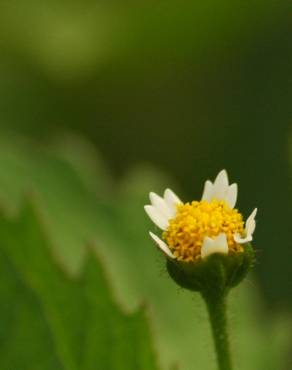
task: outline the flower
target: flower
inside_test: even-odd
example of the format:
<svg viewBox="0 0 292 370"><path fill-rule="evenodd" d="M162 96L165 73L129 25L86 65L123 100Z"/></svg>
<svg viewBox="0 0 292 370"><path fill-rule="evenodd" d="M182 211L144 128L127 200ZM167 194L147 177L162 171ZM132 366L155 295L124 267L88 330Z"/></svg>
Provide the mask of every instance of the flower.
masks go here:
<svg viewBox="0 0 292 370"><path fill-rule="evenodd" d="M169 259L187 262L194 262L205 258L214 253L227 254L231 253L235 254L243 252L244 245L252 241L254 231L256 224L255 219L257 208L253 211L244 224L243 217L235 207L238 190L237 184L229 184L228 176L226 170L222 170L217 176L213 184L210 180L206 181L201 201L195 201L183 203L172 190L166 189L162 198L154 192L150 192L150 198L151 204L144 207L146 212L150 218L163 232L162 239L150 231L150 235L160 249Z"/></svg>

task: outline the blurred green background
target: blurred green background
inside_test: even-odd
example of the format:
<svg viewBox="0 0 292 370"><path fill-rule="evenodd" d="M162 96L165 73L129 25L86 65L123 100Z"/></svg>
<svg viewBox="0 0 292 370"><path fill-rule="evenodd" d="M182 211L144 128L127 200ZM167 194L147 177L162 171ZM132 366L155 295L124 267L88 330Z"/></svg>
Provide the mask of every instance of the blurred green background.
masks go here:
<svg viewBox="0 0 292 370"><path fill-rule="evenodd" d="M44 219L49 238L71 275L77 272L83 256L80 245L96 239L95 230L106 239L115 233L115 253L104 262L117 286L116 293L121 301L129 300L129 306L136 307L145 297L154 304L155 300L149 292L164 273L162 262L156 254L140 277L141 290L128 284L136 276L129 266L140 262L139 248L154 248L145 234L150 225L143 213L142 205L147 201L147 192L171 186L186 200L200 197L205 178L213 178L222 167L228 170L231 180L239 183L239 207L246 216L256 205L259 209L255 245L258 255L253 283L256 287L261 313L267 315L267 322L276 316L284 320L290 315L292 304L292 251L291 244L292 194L291 190L292 56L291 39L292 35L291 4L289 0L223 1L150 1L134 2L62 0L38 1L2 0L0 7L0 103L1 150L0 203L6 214L20 207L32 190ZM180 364L181 354L165 354L164 366ZM169 282L170 296L176 298L177 291ZM122 243L129 244L127 255L123 253ZM164 335L160 349L168 347ZM150 274L153 284L143 284ZM272 370L290 368L270 365ZM268 362L255 368L268 369ZM160 305L155 314L164 315ZM108 240L101 249L105 256ZM177 317L170 309L171 322ZM122 279L115 275L120 268ZM7 367L14 363L7 360Z"/></svg>

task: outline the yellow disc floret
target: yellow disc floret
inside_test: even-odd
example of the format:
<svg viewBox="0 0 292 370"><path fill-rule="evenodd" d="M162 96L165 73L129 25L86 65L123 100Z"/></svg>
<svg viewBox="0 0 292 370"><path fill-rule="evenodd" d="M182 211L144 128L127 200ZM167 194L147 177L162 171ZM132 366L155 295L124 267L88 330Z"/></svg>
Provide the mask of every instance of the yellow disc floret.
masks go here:
<svg viewBox="0 0 292 370"><path fill-rule="evenodd" d="M217 236L221 233L226 233L229 251L238 252L242 251L242 247L234 241L234 234L239 233L241 236L244 232L244 227L242 215L235 209L230 208L225 201L218 201L214 199L210 202L206 201L193 201L192 203L178 204L177 209L176 216L169 221L169 226L163 234L163 238L167 243L173 254L178 260L188 262L200 259L202 244L206 236L213 238Z"/></svg>

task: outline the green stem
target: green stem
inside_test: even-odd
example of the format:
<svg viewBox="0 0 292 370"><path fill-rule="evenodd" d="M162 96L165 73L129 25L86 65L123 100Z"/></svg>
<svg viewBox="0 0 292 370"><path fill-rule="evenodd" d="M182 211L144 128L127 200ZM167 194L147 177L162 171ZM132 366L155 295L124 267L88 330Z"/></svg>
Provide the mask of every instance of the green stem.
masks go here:
<svg viewBox="0 0 292 370"><path fill-rule="evenodd" d="M232 370L231 361L227 328L226 307L226 299L224 295L221 297L212 298L204 296L206 302L210 320L216 353L217 354L218 368L220 370Z"/></svg>

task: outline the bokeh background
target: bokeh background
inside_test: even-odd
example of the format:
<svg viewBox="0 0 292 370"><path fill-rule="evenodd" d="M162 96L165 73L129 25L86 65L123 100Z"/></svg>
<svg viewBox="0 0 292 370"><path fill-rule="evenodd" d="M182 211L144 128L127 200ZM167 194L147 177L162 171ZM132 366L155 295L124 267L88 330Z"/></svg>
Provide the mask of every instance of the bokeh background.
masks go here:
<svg viewBox="0 0 292 370"><path fill-rule="evenodd" d="M147 172L155 172L163 184L170 183L181 195L182 200L200 197L205 178L213 178L222 167L228 170L231 180L239 183L239 207L246 216L256 205L259 209L255 245L258 256L253 279L261 304L261 310L267 315L290 315L292 306L292 254L291 233L292 205L291 179L292 141L292 46L291 2L287 0L223 1L124 1L69 1L3 0L0 6L0 122L2 147L6 147L18 157L13 168L2 150L2 205L8 205L4 190L10 194L12 201L16 193L8 191L17 185L25 192L30 190L26 178L33 175L23 167L24 156L15 153L23 146L35 152L32 157L42 156L43 150L53 146L64 154L69 142L71 156L82 170L88 186L93 189L98 180L83 160L85 151L88 162L102 161L111 177L111 187L119 188L133 168L144 175L141 204L147 200L148 187L155 186ZM82 213L83 197L73 211ZM37 192L50 182L44 179L45 184L35 186ZM56 173L43 164L38 169ZM126 222L134 223L130 213ZM71 238L62 231L62 239ZM48 185L47 194L52 193Z"/></svg>

